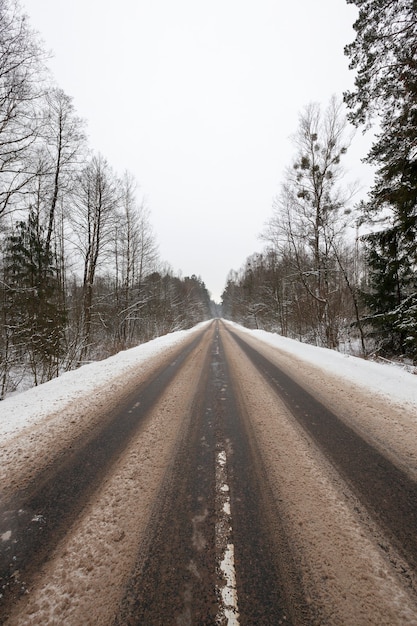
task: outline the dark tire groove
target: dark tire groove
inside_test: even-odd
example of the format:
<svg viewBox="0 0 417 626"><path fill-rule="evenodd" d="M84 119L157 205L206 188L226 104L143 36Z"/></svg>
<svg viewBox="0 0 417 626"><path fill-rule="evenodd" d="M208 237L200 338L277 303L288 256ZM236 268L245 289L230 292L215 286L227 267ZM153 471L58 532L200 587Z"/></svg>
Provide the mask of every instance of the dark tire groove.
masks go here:
<svg viewBox="0 0 417 626"><path fill-rule="evenodd" d="M166 474L160 493L156 495L154 509L145 540L139 548L137 559L128 581L113 626L195 624L215 624L216 606L214 559L215 546L214 527L215 512L212 497L215 488L214 459L215 442L212 414L204 414L202 392L210 362L210 356L208 351L203 367L198 390L185 426L178 441L175 456ZM202 549L197 549L193 543L198 537L201 541Z"/></svg>
<svg viewBox="0 0 417 626"><path fill-rule="evenodd" d="M373 447L351 428L275 365L246 342L234 332L227 330L262 375L284 402L295 417L351 487L368 512L379 525L388 539L413 570L417 570L417 485L409 476Z"/></svg>
<svg viewBox="0 0 417 626"><path fill-rule="evenodd" d="M292 556L289 538L285 535L278 510L270 489L268 478L256 440L242 406L237 401L237 390L219 335L219 365L221 378L227 386L223 395L226 399L222 405L220 426L224 440L228 443L231 453L228 458L233 525L233 540L235 548L235 563L238 594L239 624L247 626L258 624L269 626L312 623L312 614L303 595L302 584Z"/></svg>
<svg viewBox="0 0 417 626"><path fill-rule="evenodd" d="M264 511L263 484L255 467L258 462L254 460L237 404L221 341L217 330L207 359L204 366L193 405L189 427L178 447L178 452L158 500L146 542L141 547L114 624L118 626L203 624L209 626L227 622L219 622L219 587L222 583L218 575L219 557L216 539L216 453L227 448L229 452L230 470L229 483L232 509L239 618L240 626L292 624L283 589L287 582L282 579ZM195 543L195 531L203 541L200 547Z"/></svg>
<svg viewBox="0 0 417 626"><path fill-rule="evenodd" d="M88 499L101 483L105 474L121 454L134 434L143 424L149 412L186 361L201 341L205 331L203 331L176 356L175 360L160 370L134 393L128 396L118 408L103 418L103 427L86 442L79 442L80 447L70 452L65 460L59 459L53 467L39 474L29 489L15 495L12 501L1 507L0 534L12 530L13 541L4 542L0 554L0 611L2 616L6 615L8 606L27 589L32 574L49 556L70 525L80 513Z"/></svg>

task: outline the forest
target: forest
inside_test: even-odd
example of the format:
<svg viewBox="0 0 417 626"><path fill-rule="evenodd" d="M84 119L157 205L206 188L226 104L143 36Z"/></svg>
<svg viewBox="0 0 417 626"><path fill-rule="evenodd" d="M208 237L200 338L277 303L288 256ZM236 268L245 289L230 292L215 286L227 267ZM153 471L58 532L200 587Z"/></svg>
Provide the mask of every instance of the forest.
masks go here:
<svg viewBox="0 0 417 626"><path fill-rule="evenodd" d="M299 116L299 124L293 136L294 153L285 172L278 196L274 200L271 218L261 234L265 248L247 259L239 271L230 271L223 295L223 315L250 328L261 328L331 349L347 349L361 356L417 362L417 6L415 0L346 0L360 10L354 26L356 37L352 43L346 43L344 50L355 76L355 89L344 93L343 102L333 98L326 107L316 103L307 104ZM344 160L349 150L349 139L351 126L373 133L374 141L365 161L374 167L375 175L367 199L355 203L355 188L347 182Z"/></svg>
<svg viewBox="0 0 417 626"><path fill-rule="evenodd" d="M269 221L262 233L263 249L246 260L240 270L228 273L220 310L213 302L201 277L176 275L170 266L159 258L158 245L147 206L139 194L137 181L131 172L116 173L104 155L95 153L88 143L85 121L78 116L71 97L56 85L47 67L48 56L17 0L0 0L0 230L1 252L0 399L16 389L39 384L90 361L100 359L166 333L187 328L218 314L247 326L269 330L335 350L347 345L361 355L417 361L417 217L416 213L417 145L417 33L415 0L345 0L358 8L354 42L341 43L355 76L355 88L344 93L343 101L334 97L327 105L308 103L299 115L299 126L294 131L294 153L290 158ZM349 126L374 133L374 142L365 160L375 168L375 179L366 199L355 203L355 189L346 182L344 159L349 150Z"/></svg>
<svg viewBox="0 0 417 626"><path fill-rule="evenodd" d="M16 0L0 0L0 205L1 271L0 398L17 389L42 383L69 369L110 355L171 331L189 328L215 314L209 294L200 276L180 277L159 258L157 239L151 224L149 211L138 195L138 185L133 175L128 172L118 175L103 155L94 153L86 139L86 124L77 114L70 96L56 85L47 68L48 56Z"/></svg>

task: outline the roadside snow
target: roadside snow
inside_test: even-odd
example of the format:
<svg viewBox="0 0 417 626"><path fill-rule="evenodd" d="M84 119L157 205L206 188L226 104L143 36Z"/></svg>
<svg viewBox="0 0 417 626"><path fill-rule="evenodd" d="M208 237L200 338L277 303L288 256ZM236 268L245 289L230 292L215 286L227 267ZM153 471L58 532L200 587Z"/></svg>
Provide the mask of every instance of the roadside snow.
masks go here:
<svg viewBox="0 0 417 626"><path fill-rule="evenodd" d="M0 403L0 440L13 436L28 426L32 426L53 413L63 412L67 405L92 395L107 385L111 385L114 378L122 376L140 368L150 359L159 355L183 342L198 329L203 327L209 323L205 322L190 330L174 332L158 338L134 348L121 352L107 359L82 366L76 370L68 372L48 382L18 394L8 397Z"/></svg>
<svg viewBox="0 0 417 626"><path fill-rule="evenodd" d="M199 328L209 324L205 322L190 330L173 332L132 349L121 352L105 360L85 365L39 386L7 398L0 403L0 440L8 439L27 427L32 426L51 414L63 411L67 405L95 394L111 383L114 379L144 366L147 360L154 358L184 341ZM231 326L260 340L268 345L279 349L321 368L325 372L340 375L343 379L399 404L406 404L417 414L417 376L404 371L393 365L376 363L303 343L264 331L247 329L231 322L226 322Z"/></svg>
<svg viewBox="0 0 417 626"><path fill-rule="evenodd" d="M324 372L341 376L347 382L351 382L397 404L409 404L417 410L417 376L408 372L393 364L383 364L365 360L357 357L339 353L333 350L322 348L307 344L272 333L260 330L249 330L231 322L226 323L242 332L252 335L270 346L277 348L321 368Z"/></svg>
<svg viewBox="0 0 417 626"><path fill-rule="evenodd" d="M349 485L302 427L269 383L261 376L243 351L236 350L236 344L226 334L225 351L245 412L245 417L250 425L270 488L272 517L279 511L276 540L285 578L295 586L291 591L294 608L293 623L335 624L378 626L416 626L416 601L409 592L412 578L397 556L393 557L388 538L382 539L380 531L369 518L363 505L351 490ZM269 344L274 338L266 332L264 346L257 332L246 336L249 343L268 358L276 360L278 366L306 381L326 388L327 400L333 395L345 402L344 389L351 387L348 393L350 403L355 403L357 394L354 383L347 382L339 389L332 379L343 374L339 360L335 361L328 355L327 365L339 363L337 372L322 374L316 365L290 353L286 354ZM373 417L362 397L360 413L367 422ZM312 614L297 612L305 601L313 608ZM389 441L396 427L385 424L383 428ZM264 518L268 519L269 501L265 498ZM301 575L299 580L292 575L294 565ZM281 531L288 540L280 543ZM410 441L416 442L416 428ZM405 573L402 579L397 575L398 570ZM235 327L241 337L244 329ZM373 405L375 394L368 394ZM382 418L378 420L380 430Z"/></svg>

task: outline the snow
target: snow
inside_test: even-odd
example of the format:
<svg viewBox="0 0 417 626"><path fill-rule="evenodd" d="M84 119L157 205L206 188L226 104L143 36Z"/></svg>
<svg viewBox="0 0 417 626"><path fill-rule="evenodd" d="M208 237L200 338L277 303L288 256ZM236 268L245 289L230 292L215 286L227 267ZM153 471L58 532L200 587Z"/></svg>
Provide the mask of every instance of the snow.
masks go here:
<svg viewBox="0 0 417 626"><path fill-rule="evenodd" d="M0 440L11 435L15 435L30 425L34 425L53 413L62 412L64 417L65 409L70 403L99 393L105 386L110 386L113 380L140 368L149 360L180 344L199 329L208 324L205 322L190 330L174 332L160 337L134 348L124 351L104 360L87 364L75 370L64 373L60 376L39 386L11 396L0 402Z"/></svg>
<svg viewBox="0 0 417 626"><path fill-rule="evenodd" d="M411 405L417 412L417 376L392 363L380 363L341 353L325 348L318 347L262 330L250 330L228 321L229 325L260 340L269 345L321 368L325 373L338 374L347 382L351 382L396 404L402 404Z"/></svg>
<svg viewBox="0 0 417 626"><path fill-rule="evenodd" d="M120 378L143 366L151 359L180 344L208 322L204 323L193 329L171 333L129 350L123 351L105 360L88 364L39 386L7 398L0 403L0 441L14 436L29 426L33 426L52 414L62 413L65 417L65 408L71 403L99 394L103 389L111 385L115 378ZM272 333L259 330L249 330L231 322L227 322L230 326L255 337L270 346L297 357L320 368L325 372L340 375L343 379L399 404L406 405L417 416L417 376L390 364L381 364L307 344Z"/></svg>

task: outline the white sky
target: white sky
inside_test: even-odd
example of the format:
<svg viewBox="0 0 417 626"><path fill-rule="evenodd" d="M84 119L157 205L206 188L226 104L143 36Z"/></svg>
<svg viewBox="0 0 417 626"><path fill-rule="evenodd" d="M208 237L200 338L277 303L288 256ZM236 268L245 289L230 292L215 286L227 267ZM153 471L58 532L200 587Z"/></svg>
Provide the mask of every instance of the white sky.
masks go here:
<svg viewBox="0 0 417 626"><path fill-rule="evenodd" d="M293 149L289 136L296 131L299 111L312 100L326 105L332 94L340 95L353 84L354 74L348 70L348 60L343 53L343 46L353 40L356 10L344 0L304 0L281 2L277 0L133 0L21 0L31 22L54 55L50 65L58 84L72 97L78 114L87 120L91 148L103 154L120 175L126 169L136 176L148 205L162 257L184 275L200 275L214 298L219 301L229 270L241 267L247 256L264 247L258 237L271 213L272 200L278 191L284 168L292 161ZM360 157L365 156L367 142L359 136L349 159L356 178L366 176L366 169L359 166Z"/></svg>

